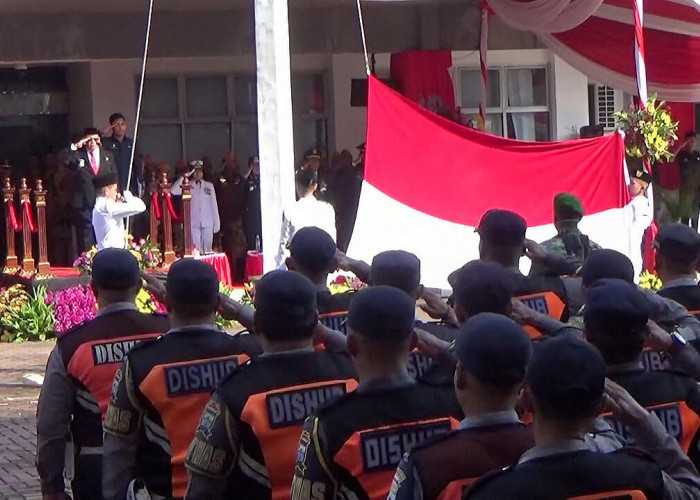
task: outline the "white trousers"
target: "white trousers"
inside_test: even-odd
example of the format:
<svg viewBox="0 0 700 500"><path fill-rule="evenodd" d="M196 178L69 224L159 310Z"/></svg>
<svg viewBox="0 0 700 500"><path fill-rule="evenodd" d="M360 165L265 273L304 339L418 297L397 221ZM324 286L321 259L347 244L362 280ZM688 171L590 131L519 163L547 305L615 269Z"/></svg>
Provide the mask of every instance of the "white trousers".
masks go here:
<svg viewBox="0 0 700 500"><path fill-rule="evenodd" d="M191 228L192 240L193 246L197 248L201 254L212 253L213 251L213 227L196 227L192 226Z"/></svg>

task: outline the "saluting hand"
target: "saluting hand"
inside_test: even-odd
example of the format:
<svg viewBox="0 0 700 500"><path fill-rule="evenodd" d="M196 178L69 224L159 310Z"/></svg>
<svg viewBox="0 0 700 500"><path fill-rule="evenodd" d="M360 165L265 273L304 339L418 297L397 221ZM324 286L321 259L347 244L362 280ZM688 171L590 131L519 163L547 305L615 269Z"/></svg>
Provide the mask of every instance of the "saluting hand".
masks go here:
<svg viewBox="0 0 700 500"><path fill-rule="evenodd" d="M524 304L521 300L515 299L511 299L511 319L518 323L522 325L526 325L530 324L532 316L533 310L529 307Z"/></svg>
<svg viewBox="0 0 700 500"><path fill-rule="evenodd" d="M525 254L530 260L535 261L540 261L545 260L547 256L547 252L546 248L542 245L532 240L526 240L525 249Z"/></svg>
<svg viewBox="0 0 700 500"><path fill-rule="evenodd" d="M648 418L649 412L644 408L621 386L609 379L605 379L604 405L605 404L604 412L612 412L613 416L625 425L632 428L644 425Z"/></svg>
<svg viewBox="0 0 700 500"><path fill-rule="evenodd" d="M673 345L673 340L670 334L661 328L658 324L651 320L647 322L646 330L647 338L646 336L645 346L656 351L668 351Z"/></svg>
<svg viewBox="0 0 700 500"><path fill-rule="evenodd" d="M144 287L147 291L151 293L160 301L164 303L165 302L166 292L165 284L159 279L155 275L147 273L144 271L142 271L141 276L146 283Z"/></svg>
<svg viewBox="0 0 700 500"><path fill-rule="evenodd" d="M446 303L438 293L423 287L420 296L424 301L425 303L419 305L420 309L427 313L432 319L443 320L449 316L451 310L450 306Z"/></svg>
<svg viewBox="0 0 700 500"><path fill-rule="evenodd" d="M417 344L416 346L421 353L432 359L438 359L449 352L450 343L442 340L430 333L424 330L416 328L414 332L417 338Z"/></svg>

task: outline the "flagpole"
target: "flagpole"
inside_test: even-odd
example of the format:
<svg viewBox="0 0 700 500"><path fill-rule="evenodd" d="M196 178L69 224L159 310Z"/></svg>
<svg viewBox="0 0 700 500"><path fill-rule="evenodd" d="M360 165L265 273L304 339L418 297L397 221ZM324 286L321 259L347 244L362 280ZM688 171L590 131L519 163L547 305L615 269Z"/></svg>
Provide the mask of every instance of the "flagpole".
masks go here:
<svg viewBox="0 0 700 500"><path fill-rule="evenodd" d="M362 9L361 4L361 0L356 0L359 22L361 34L363 49L364 56L366 68L366 74L369 76L371 73L370 65L367 46L366 37L363 19Z"/></svg>

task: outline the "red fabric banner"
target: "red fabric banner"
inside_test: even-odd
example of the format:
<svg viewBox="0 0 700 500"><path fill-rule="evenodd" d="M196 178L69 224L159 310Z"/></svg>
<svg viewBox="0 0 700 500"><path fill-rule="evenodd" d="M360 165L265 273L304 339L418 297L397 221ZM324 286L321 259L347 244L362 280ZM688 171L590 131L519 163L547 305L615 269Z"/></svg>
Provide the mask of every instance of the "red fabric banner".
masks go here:
<svg viewBox="0 0 700 500"><path fill-rule="evenodd" d="M157 193L153 192L151 196L151 205L153 208L155 216L157 220L161 220L161 214L159 198Z"/></svg>
<svg viewBox="0 0 700 500"><path fill-rule="evenodd" d="M572 30L554 34L554 37L587 59L620 74L631 77L636 76L634 50L634 26L598 17L592 17ZM659 84L682 85L692 85L700 82L700 60L697 56L700 52L700 37L692 37L685 35L645 28L644 32L645 42L645 58L648 81Z"/></svg>
<svg viewBox="0 0 700 500"><path fill-rule="evenodd" d="M434 112L447 113L453 113L455 109L454 89L452 80L449 73L449 69L452 65L452 56L450 50L438 51L419 51L415 50L391 55L391 78L397 85L397 89L401 94Z"/></svg>
<svg viewBox="0 0 700 500"><path fill-rule="evenodd" d="M598 138L551 143L517 141L483 133L464 127L432 113L396 93L374 78L370 78L369 89L370 118L368 122L365 180L387 196L414 209L442 220L469 226L477 226L482 215L489 209L499 208L517 211L525 218L530 226L552 224L552 199L558 192L571 192L578 196L589 214L622 207L630 200L622 167L624 155L623 137L617 133Z"/></svg>

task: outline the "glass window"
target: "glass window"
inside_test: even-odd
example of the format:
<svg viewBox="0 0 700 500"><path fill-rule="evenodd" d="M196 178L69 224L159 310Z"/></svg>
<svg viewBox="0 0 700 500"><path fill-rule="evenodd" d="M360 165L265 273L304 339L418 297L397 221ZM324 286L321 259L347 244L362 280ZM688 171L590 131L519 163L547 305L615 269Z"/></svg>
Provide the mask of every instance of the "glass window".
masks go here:
<svg viewBox="0 0 700 500"><path fill-rule="evenodd" d="M154 160L158 163L165 161L169 162L172 167L177 159L182 157L182 143L181 128L180 124L152 125L142 124L139 128L139 133L137 149L145 155L151 155Z"/></svg>
<svg viewBox="0 0 700 500"><path fill-rule="evenodd" d="M143 94L141 115L143 119L170 119L179 117L178 91L177 78L147 78L144 83L144 90Z"/></svg>
<svg viewBox="0 0 700 500"><path fill-rule="evenodd" d="M507 113L508 133L508 138L530 141L546 141L550 140L549 122L549 112L527 112L525 113Z"/></svg>
<svg viewBox="0 0 700 500"><path fill-rule="evenodd" d="M462 105L463 108L478 108L479 106L481 87L481 70L461 70L460 78ZM498 69L493 69L487 71L487 107L500 107L500 77Z"/></svg>
<svg viewBox="0 0 700 500"><path fill-rule="evenodd" d="M231 149L231 136L230 123L225 122L221 123L207 123L187 124L185 129L186 133L186 149L189 160L200 159L206 156L210 159L215 170L217 170L225 153Z"/></svg>
<svg viewBox="0 0 700 500"><path fill-rule="evenodd" d="M293 109L295 114L320 114L325 113L325 105L324 82L323 75L293 75L291 80L292 88L292 97Z"/></svg>
<svg viewBox="0 0 700 500"><path fill-rule="evenodd" d="M186 83L187 115L192 118L207 117L217 117L228 116L228 102L226 77L199 77L195 78L187 78Z"/></svg>
<svg viewBox="0 0 700 500"><path fill-rule="evenodd" d="M249 157L258 155L258 133L257 122L250 121L235 122L234 135L234 145L236 157L238 162L241 167L247 166L247 162Z"/></svg>
<svg viewBox="0 0 700 500"><path fill-rule="evenodd" d="M547 106L548 102L547 95L547 80L545 68L527 68L523 69L507 69L508 101L507 107L516 107Z"/></svg>
<svg viewBox="0 0 700 500"><path fill-rule="evenodd" d="M235 78L234 82L236 115L240 116L245 115L257 115L257 85L255 76L240 76Z"/></svg>
<svg viewBox="0 0 700 500"><path fill-rule="evenodd" d="M299 163L303 160L303 156L306 151L313 148L318 148L324 151L327 147L327 136L326 119L317 119L313 120L302 120L294 124L294 142L295 146L296 162Z"/></svg>

